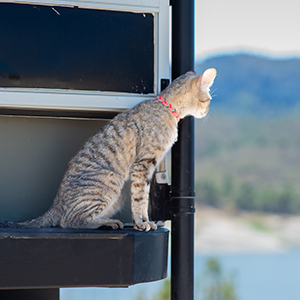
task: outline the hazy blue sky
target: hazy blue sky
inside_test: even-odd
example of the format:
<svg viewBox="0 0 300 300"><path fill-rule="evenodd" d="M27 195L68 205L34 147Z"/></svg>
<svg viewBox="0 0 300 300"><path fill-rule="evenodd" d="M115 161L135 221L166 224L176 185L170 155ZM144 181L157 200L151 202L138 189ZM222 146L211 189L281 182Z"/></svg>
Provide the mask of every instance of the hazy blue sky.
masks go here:
<svg viewBox="0 0 300 300"><path fill-rule="evenodd" d="M278 56L293 55L300 55L300 0L195 0L195 12L196 56L197 58L220 52L234 51L238 50L251 51Z"/></svg>

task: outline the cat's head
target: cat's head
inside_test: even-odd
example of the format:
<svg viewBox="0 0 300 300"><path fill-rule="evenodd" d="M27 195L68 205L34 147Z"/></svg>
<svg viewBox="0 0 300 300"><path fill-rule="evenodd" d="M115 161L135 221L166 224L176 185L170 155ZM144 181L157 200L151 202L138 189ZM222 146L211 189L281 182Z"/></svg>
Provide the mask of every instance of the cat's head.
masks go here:
<svg viewBox="0 0 300 300"><path fill-rule="evenodd" d="M201 118L207 115L211 98L210 92L210 88L212 85L216 76L216 70L213 68L206 70L201 76L197 76L197 75L194 71L190 71L174 80L172 84L166 89L166 98L170 100L179 112L181 117L182 118L188 115L191 115L197 118Z"/></svg>

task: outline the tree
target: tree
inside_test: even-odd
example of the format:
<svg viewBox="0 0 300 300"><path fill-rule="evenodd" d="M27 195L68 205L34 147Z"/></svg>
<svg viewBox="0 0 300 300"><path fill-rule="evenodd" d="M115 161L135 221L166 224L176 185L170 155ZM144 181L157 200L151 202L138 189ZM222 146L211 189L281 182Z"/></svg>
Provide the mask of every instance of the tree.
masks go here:
<svg viewBox="0 0 300 300"><path fill-rule="evenodd" d="M209 258L206 263L202 281L202 287L201 300L237 300L235 289L234 280L233 276L231 274L228 278L224 278L222 271L221 265L218 260L214 258Z"/></svg>

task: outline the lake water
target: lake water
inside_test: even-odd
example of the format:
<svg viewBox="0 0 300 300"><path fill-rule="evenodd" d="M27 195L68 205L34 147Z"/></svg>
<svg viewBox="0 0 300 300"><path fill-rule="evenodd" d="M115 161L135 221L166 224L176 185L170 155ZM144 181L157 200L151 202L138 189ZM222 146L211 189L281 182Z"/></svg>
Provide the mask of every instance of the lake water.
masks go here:
<svg viewBox="0 0 300 300"><path fill-rule="evenodd" d="M281 300L300 299L300 250L281 253L229 254L213 255L220 261L224 275L234 274L236 291L239 300ZM87 300L91 299L96 300L137 300L139 295L143 295L143 300L152 300L158 292L162 284L162 280L158 282L141 284L127 288L117 288L113 289L105 288L60 289L60 300ZM199 291L204 269L205 263L211 256L207 255L197 255L195 258L195 288L196 292L195 299L201 299Z"/></svg>

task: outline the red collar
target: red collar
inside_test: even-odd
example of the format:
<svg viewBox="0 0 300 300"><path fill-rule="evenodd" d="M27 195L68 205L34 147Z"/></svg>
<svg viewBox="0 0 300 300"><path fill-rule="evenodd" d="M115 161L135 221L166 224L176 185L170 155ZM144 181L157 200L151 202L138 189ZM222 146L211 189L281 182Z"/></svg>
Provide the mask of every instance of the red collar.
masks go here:
<svg viewBox="0 0 300 300"><path fill-rule="evenodd" d="M172 103L170 103L165 99L160 96L157 96L155 99L162 103L165 107L166 107L173 113L177 120L178 123L180 119L180 117L178 111L170 104Z"/></svg>

